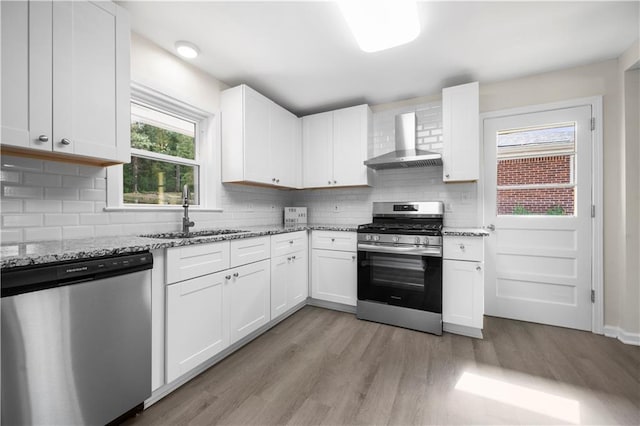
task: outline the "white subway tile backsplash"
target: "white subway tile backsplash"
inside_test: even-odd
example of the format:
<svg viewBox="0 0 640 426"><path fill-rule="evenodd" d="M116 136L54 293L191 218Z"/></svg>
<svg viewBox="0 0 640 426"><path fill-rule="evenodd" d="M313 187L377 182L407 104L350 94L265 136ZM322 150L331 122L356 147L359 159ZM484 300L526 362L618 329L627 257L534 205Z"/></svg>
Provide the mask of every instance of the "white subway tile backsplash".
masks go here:
<svg viewBox="0 0 640 426"><path fill-rule="evenodd" d="M77 173L80 176L95 178L106 178L106 168L101 167L89 166L78 166Z"/></svg>
<svg viewBox="0 0 640 426"><path fill-rule="evenodd" d="M95 201L102 201L106 200L106 193L104 189L80 189L80 200Z"/></svg>
<svg viewBox="0 0 640 426"><path fill-rule="evenodd" d="M79 214L79 223L82 225L104 225L109 224L109 215L104 213L88 213L84 214Z"/></svg>
<svg viewBox="0 0 640 426"><path fill-rule="evenodd" d="M45 199L60 200L78 200L79 196L79 192L77 188L45 188L44 193Z"/></svg>
<svg viewBox="0 0 640 426"><path fill-rule="evenodd" d="M62 176L62 186L66 188L72 187L75 188L93 188L93 183L94 179L92 178L81 176Z"/></svg>
<svg viewBox="0 0 640 426"><path fill-rule="evenodd" d="M95 237L111 236L118 235L124 235L122 225L96 225L94 227Z"/></svg>
<svg viewBox="0 0 640 426"><path fill-rule="evenodd" d="M17 215L7 214L2 216L2 228L15 227L19 227L23 228L28 227L34 227L42 226L43 217L42 214L19 214Z"/></svg>
<svg viewBox="0 0 640 426"><path fill-rule="evenodd" d="M62 176L53 174L44 174L40 173L24 172L23 183L26 185L34 186L51 187L58 187L62 186Z"/></svg>
<svg viewBox="0 0 640 426"><path fill-rule="evenodd" d="M5 197L17 198L21 198L42 199L43 193L43 189L38 187L28 187L8 185L2 184L2 196Z"/></svg>
<svg viewBox="0 0 640 426"><path fill-rule="evenodd" d="M3 155L0 160L2 169L19 170L43 171L43 161L41 160L34 159L22 157L16 157Z"/></svg>
<svg viewBox="0 0 640 426"><path fill-rule="evenodd" d="M62 212L62 200L24 200L24 211L27 213L58 213Z"/></svg>
<svg viewBox="0 0 640 426"><path fill-rule="evenodd" d="M16 171L6 170L0 170L0 181L3 182L16 183L20 183L20 172Z"/></svg>
<svg viewBox="0 0 640 426"><path fill-rule="evenodd" d="M66 226L62 228L62 235L65 240L67 239L88 238L94 236L94 226Z"/></svg>
<svg viewBox="0 0 640 426"><path fill-rule="evenodd" d="M2 229L0 232L0 243L15 243L23 241L23 230L19 228L17 229Z"/></svg>
<svg viewBox="0 0 640 426"><path fill-rule="evenodd" d="M60 240L62 237L62 227L32 227L30 228L24 228L24 241L27 242L37 241L56 240Z"/></svg>
<svg viewBox="0 0 640 426"><path fill-rule="evenodd" d="M94 180L93 187L96 189L106 189L106 178L94 178Z"/></svg>
<svg viewBox="0 0 640 426"><path fill-rule="evenodd" d="M73 201L63 200L63 213L94 213L94 207L93 202L87 201Z"/></svg>
<svg viewBox="0 0 640 426"><path fill-rule="evenodd" d="M11 213L18 213L23 212L23 200L19 199L15 199L3 198L0 203L0 210L2 214Z"/></svg>
<svg viewBox="0 0 640 426"><path fill-rule="evenodd" d="M44 226L74 226L79 224L79 218L77 214L44 214Z"/></svg>
<svg viewBox="0 0 640 426"><path fill-rule="evenodd" d="M58 162L50 161L44 161L44 168L45 172L62 175L73 176L77 176L78 174L79 166L73 164L67 163Z"/></svg>

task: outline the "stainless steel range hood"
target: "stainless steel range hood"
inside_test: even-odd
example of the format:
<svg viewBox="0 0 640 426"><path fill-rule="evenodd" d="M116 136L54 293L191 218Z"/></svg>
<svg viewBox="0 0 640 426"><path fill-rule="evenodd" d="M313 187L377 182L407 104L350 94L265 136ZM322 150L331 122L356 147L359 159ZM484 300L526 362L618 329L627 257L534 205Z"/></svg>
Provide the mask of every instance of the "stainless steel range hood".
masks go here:
<svg viewBox="0 0 640 426"><path fill-rule="evenodd" d="M364 165L376 170L383 169L419 167L442 165L442 161L441 154L435 152L417 149L416 144L416 120L415 113L398 114L395 118L395 140L396 150L364 161Z"/></svg>

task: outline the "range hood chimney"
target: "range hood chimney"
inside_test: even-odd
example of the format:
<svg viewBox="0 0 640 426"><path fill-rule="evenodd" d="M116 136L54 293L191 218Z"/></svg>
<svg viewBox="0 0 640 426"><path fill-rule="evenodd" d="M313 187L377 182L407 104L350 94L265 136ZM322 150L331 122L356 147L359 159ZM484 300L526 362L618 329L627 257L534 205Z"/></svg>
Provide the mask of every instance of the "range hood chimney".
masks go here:
<svg viewBox="0 0 640 426"><path fill-rule="evenodd" d="M364 161L364 165L376 170L383 169L419 167L442 165L442 161L441 154L435 152L417 149L416 144L416 117L414 112L397 115L395 118L395 151L390 152Z"/></svg>

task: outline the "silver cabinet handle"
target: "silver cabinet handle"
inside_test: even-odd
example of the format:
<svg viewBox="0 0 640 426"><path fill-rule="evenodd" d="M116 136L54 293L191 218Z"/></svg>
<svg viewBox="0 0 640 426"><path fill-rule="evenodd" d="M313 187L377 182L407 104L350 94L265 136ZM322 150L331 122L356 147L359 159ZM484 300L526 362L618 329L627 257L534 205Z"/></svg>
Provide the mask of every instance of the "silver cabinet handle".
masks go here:
<svg viewBox="0 0 640 426"><path fill-rule="evenodd" d="M233 275L233 277L236 277L236 279L239 275L238 271L237 273L236 271Z"/></svg>
<svg viewBox="0 0 640 426"><path fill-rule="evenodd" d="M459 248L462 250L466 249L465 248L464 244L459 244Z"/></svg>
<svg viewBox="0 0 640 426"><path fill-rule="evenodd" d="M43 142L48 142L49 140L48 136L43 134L38 137L38 141Z"/></svg>
<svg viewBox="0 0 640 426"><path fill-rule="evenodd" d="M448 178L450 177L450 174L446 174L445 177Z"/></svg>
<svg viewBox="0 0 640 426"><path fill-rule="evenodd" d="M476 271L481 271L482 270L481 266L477 266L476 269Z"/></svg>
<svg viewBox="0 0 640 426"><path fill-rule="evenodd" d="M70 145L71 143L71 141L67 138L62 138L60 142L63 145Z"/></svg>
<svg viewBox="0 0 640 426"><path fill-rule="evenodd" d="M352 255L351 259L352 257L352 260L354 260L356 259L356 255Z"/></svg>
<svg viewBox="0 0 640 426"><path fill-rule="evenodd" d="M295 241L291 240L290 239L289 244L293 244L294 242Z"/></svg>
<svg viewBox="0 0 640 426"><path fill-rule="evenodd" d="M328 182L329 186L331 184L331 180L329 180Z"/></svg>
<svg viewBox="0 0 640 426"><path fill-rule="evenodd" d="M278 179L276 179L276 183L279 183L280 180Z"/></svg>
<svg viewBox="0 0 640 426"><path fill-rule="evenodd" d="M272 182L275 182L276 180L276 178L272 178Z"/></svg>
<svg viewBox="0 0 640 426"><path fill-rule="evenodd" d="M335 180L333 180L333 184L337 184L337 181Z"/></svg>
<svg viewBox="0 0 640 426"><path fill-rule="evenodd" d="M491 225L486 226L486 230L487 229L491 231L495 231L495 225L493 224L489 224Z"/></svg>
<svg viewBox="0 0 640 426"><path fill-rule="evenodd" d="M296 258L295 254L293 257L292 255L292 259L295 260Z"/></svg>
<svg viewBox="0 0 640 426"><path fill-rule="evenodd" d="M225 278L226 280L230 280L231 278L231 276L230 275L226 275Z"/></svg>
<svg viewBox="0 0 640 426"><path fill-rule="evenodd" d="M293 259L290 257L288 257L287 260L290 261Z"/></svg>
<svg viewBox="0 0 640 426"><path fill-rule="evenodd" d="M331 238L331 242L335 242L335 238Z"/></svg>

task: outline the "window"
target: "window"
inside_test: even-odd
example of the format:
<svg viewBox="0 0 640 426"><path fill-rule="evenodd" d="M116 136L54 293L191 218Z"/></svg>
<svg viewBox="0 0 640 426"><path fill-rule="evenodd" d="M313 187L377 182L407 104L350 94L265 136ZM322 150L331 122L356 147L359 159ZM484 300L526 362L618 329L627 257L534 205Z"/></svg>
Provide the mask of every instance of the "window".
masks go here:
<svg viewBox="0 0 640 426"><path fill-rule="evenodd" d="M217 210L216 183L219 183L219 167L213 129L214 120L212 115L173 98L138 84L132 82L131 107L131 162L120 166L114 166L107 169L107 210L179 209L183 202L183 191L186 184L189 194L189 204L200 210Z"/></svg>
<svg viewBox="0 0 640 426"><path fill-rule="evenodd" d="M575 159L576 151L575 136L576 132L575 123L562 123L543 127L500 131L497 138L497 215L559 215L566 216L575 214Z"/></svg>
<svg viewBox="0 0 640 426"><path fill-rule="evenodd" d="M199 173L200 167L197 156L197 124L193 121L160 111L134 101L131 105L131 163L123 165L123 204L144 204L181 205L183 201L183 187L188 187L190 205L198 205Z"/></svg>

